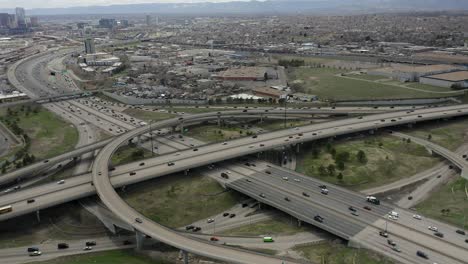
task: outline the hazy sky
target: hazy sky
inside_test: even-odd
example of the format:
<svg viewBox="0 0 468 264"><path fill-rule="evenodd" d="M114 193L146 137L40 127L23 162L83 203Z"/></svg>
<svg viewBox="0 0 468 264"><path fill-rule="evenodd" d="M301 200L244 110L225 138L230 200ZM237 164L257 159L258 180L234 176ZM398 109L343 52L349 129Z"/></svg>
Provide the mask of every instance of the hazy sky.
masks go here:
<svg viewBox="0 0 468 264"><path fill-rule="evenodd" d="M0 8L6 8L23 7L27 9L36 8L66 7L77 6L103 5L122 4L149 3L177 3L184 2L182 3L199 2L228 2L233 0L0 0ZM245 0L236 0L239 1L247 1Z"/></svg>

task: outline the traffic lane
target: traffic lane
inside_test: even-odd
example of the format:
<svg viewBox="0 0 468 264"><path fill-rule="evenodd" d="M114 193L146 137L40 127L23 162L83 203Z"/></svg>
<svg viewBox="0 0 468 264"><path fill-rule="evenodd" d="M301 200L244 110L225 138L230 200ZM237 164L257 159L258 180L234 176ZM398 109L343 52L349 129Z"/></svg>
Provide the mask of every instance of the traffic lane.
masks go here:
<svg viewBox="0 0 468 264"><path fill-rule="evenodd" d="M365 228L365 224L351 223L347 223L346 220L341 217L337 217L326 210L309 204L300 199L294 198L290 198L289 202L284 199L290 196L281 191L262 184L261 183L251 182L250 183L245 180L238 180L226 185L228 187L247 195L263 203L270 205L299 219L312 225L316 226L343 238L348 239L361 231ZM323 223L319 223L313 219L318 215L324 218ZM263 193L265 197L259 195Z"/></svg>
<svg viewBox="0 0 468 264"><path fill-rule="evenodd" d="M390 233L388 238L382 237L379 235L377 231L369 227L351 239L366 245L369 248L390 256L393 257L399 257L412 263L464 263L443 255L430 249L429 247L400 238L402 237L395 236ZM422 251L429 255L429 259L426 260L416 255L417 250ZM388 242L388 239L394 241L401 252L394 251ZM385 224L380 220L376 225L384 226ZM409 232L411 236L413 232Z"/></svg>
<svg viewBox="0 0 468 264"><path fill-rule="evenodd" d="M323 196L328 196L338 200L345 205L352 206L358 210L363 211L363 207L367 206L371 208L373 213L377 214L381 217L393 210L393 208L384 204L377 205L367 202L365 195L356 194L348 191L343 191L343 188L337 188L333 185L329 185L325 182L319 181L313 178L302 175L282 169L272 167L266 171L271 171L271 175L264 172L257 172L256 176L264 178L270 178L275 179L276 182L280 183L289 184L301 189L300 191L305 192L309 194L312 193ZM328 191L328 195L321 194L321 185L327 186ZM287 181L282 178L284 177L288 177ZM297 178L301 182L296 182Z"/></svg>
<svg viewBox="0 0 468 264"><path fill-rule="evenodd" d="M286 181L277 177L271 177L267 174L256 173L250 178L266 182L267 182L280 188L287 189L290 193L307 200L308 199L326 204L330 207L347 215L350 217L357 217L364 220L369 223L372 223L389 212L381 209L379 212L374 209L370 211L366 210L354 203L352 199L345 195L341 195L341 198L339 192L331 192L327 195L322 194L318 188L305 188L298 183L291 180ZM355 207L360 216L352 216L349 206ZM305 197L302 192L307 192L311 197Z"/></svg>

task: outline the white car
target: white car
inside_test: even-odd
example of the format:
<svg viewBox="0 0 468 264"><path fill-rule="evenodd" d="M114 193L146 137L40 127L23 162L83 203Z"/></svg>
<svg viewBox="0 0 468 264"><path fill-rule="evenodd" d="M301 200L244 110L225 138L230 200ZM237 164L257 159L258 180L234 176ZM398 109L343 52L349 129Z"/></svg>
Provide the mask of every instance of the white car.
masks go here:
<svg viewBox="0 0 468 264"><path fill-rule="evenodd" d="M399 216L398 212L394 211L390 211L392 212L389 212L389 216L390 215L394 217L398 218Z"/></svg>
<svg viewBox="0 0 468 264"><path fill-rule="evenodd" d="M290 179L287 177L282 177L283 180L288 181Z"/></svg>
<svg viewBox="0 0 468 264"><path fill-rule="evenodd" d="M389 219L397 221L398 219L398 217L392 215L388 215L388 217Z"/></svg>
<svg viewBox="0 0 468 264"><path fill-rule="evenodd" d="M40 251L32 251L34 252L30 252L29 255L30 256L39 256L43 253Z"/></svg>
<svg viewBox="0 0 468 264"><path fill-rule="evenodd" d="M301 180L297 178L295 178L294 181L297 182L301 182Z"/></svg>
<svg viewBox="0 0 468 264"><path fill-rule="evenodd" d="M207 220L207 223L212 223L216 220L210 218L210 219Z"/></svg>
<svg viewBox="0 0 468 264"><path fill-rule="evenodd" d="M85 251L93 250L92 249L92 247L88 246L86 246L82 249Z"/></svg>
<svg viewBox="0 0 468 264"><path fill-rule="evenodd" d="M413 218L419 220L421 220L423 218L419 215L413 215Z"/></svg>
<svg viewBox="0 0 468 264"><path fill-rule="evenodd" d="M428 229L432 231L437 232L438 230L438 228L434 226L428 226Z"/></svg>
<svg viewBox="0 0 468 264"><path fill-rule="evenodd" d="M58 184L64 184L65 182L65 180L61 180L56 183Z"/></svg>

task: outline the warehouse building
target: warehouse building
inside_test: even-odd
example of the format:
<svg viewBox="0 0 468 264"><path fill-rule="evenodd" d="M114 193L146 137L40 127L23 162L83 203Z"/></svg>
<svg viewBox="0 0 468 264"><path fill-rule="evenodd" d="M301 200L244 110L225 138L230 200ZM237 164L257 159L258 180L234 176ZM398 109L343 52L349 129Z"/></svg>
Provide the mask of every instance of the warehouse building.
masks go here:
<svg viewBox="0 0 468 264"><path fill-rule="evenodd" d="M254 95L262 97L278 99L282 98L286 98L287 94L288 93L277 89L276 89L268 87L261 87L253 89L253 91Z"/></svg>
<svg viewBox="0 0 468 264"><path fill-rule="evenodd" d="M222 80L229 81L264 81L268 78L267 69L262 67L244 67L240 68L235 68L229 69L219 74L217 77L218 78Z"/></svg>
<svg viewBox="0 0 468 264"><path fill-rule="evenodd" d="M420 83L437 86L441 87L456 88L456 87L463 88L468 88L468 71L458 71L456 72L452 72L448 73L425 76L420 78Z"/></svg>
<svg viewBox="0 0 468 264"><path fill-rule="evenodd" d="M440 64L438 65L428 65L420 66L402 65L398 65L391 67L382 68L370 70L368 72L369 75L383 76L389 78L401 81L402 82L417 82L423 76L447 73L455 71L460 70L460 67L455 66L451 65Z"/></svg>

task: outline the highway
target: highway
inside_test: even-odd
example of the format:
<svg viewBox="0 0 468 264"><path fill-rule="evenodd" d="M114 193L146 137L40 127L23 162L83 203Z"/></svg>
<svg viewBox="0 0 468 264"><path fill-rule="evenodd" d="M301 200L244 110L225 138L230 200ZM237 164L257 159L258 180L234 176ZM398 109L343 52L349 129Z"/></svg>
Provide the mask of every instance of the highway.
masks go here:
<svg viewBox="0 0 468 264"><path fill-rule="evenodd" d="M193 150L182 151L176 156L166 155L145 161L145 168L138 171L130 180L126 179L120 182L118 177L111 181L109 177L108 164L110 158L117 148L131 139L147 133L151 130L177 126L181 123L197 120L207 120L217 118L216 114L212 116L196 115L186 117L181 119L177 118L156 123L151 127L141 127L117 137L104 147L93 164L93 183L99 196L105 205L114 213L136 229L143 233L148 234L161 241L190 252L208 257L235 263L261 263L270 262L272 258L247 252L234 250L191 239L175 233L171 230L152 222L145 218L122 201L115 191L113 184L117 187L125 182L131 183L188 169L215 162L264 151L265 150L288 145L299 145L307 141L399 125L422 121L466 115L468 111L466 106L434 108L403 112L395 112L357 118L352 118L294 129L289 129L260 135L256 138L245 138L220 144L211 144L199 148L197 156L193 156ZM394 224L395 233L401 236L416 233L412 238L406 237L401 238L406 241L410 241L413 246L420 245L413 240L419 237L431 244L430 248L434 251L438 249L444 249L444 253L439 252L441 261L446 256L454 263L466 256L466 249L461 249L450 237L450 242L446 243L438 239L430 238L421 231L415 231L407 226ZM245 110L241 112L255 115L265 115L264 111ZM331 209L338 216L337 209L332 206L328 207L315 203L316 207ZM86 187L91 188L91 194L94 191L92 185L86 183ZM63 194L62 193L54 198L59 201ZM238 115L237 111L232 111L231 115ZM168 162L175 163L171 166L167 166ZM141 221L135 222L136 218L140 217ZM281 192L289 192L287 188ZM225 114L219 114L219 119ZM262 182L268 185L268 180ZM441 263L448 263L446 259ZM357 223L361 221L349 221ZM379 224L380 218L375 225Z"/></svg>
<svg viewBox="0 0 468 264"><path fill-rule="evenodd" d="M206 246L198 245L202 248L195 247L191 247L189 241L185 240L170 232L165 228L151 221L131 208L121 199L115 191L108 176L108 161L117 148L131 138L148 132L149 127L144 127L129 132L117 138L103 149L99 154L93 166L93 181L99 196L105 205L119 217L139 230L169 244L193 253L228 261L225 256L218 251L213 251L206 255ZM404 124L421 120L429 120L435 118L448 117L462 115L467 110L462 106L441 108L434 111L426 109L413 112L399 113L392 113L365 117L366 121L358 122L361 119L355 118L326 123L328 125L332 124L336 125L327 129L332 131L321 131L322 135L310 131L310 126L294 129L298 133L303 132L303 136L300 136L284 139L284 135L279 136L270 140L274 142L264 141L266 148L276 147L296 143L300 143L306 140L311 140L306 135L320 138L333 136L375 128L391 126L395 124ZM210 152L206 157L201 153L196 157L187 158L183 160L174 161L175 165L179 169L166 169L166 173L176 172L209 163L232 158L242 155L258 152L263 150L262 146L257 147L254 145L246 146L241 146L233 143L234 147L228 147L223 150L224 157L213 157ZM462 259L466 252L460 250L455 246L450 253L452 259L459 260L461 255ZM168 120L160 122L152 127L156 129L160 126L171 126L173 121ZM289 130L285 130L272 133L268 133L260 136L283 133ZM143 219L141 223L135 222L136 218ZM395 118L389 121L382 118ZM154 170L163 169L156 166ZM353 119L354 123L347 123ZM225 146L229 145L229 143L220 145ZM283 143L291 141L292 143ZM324 124L314 125L319 126ZM240 150L243 147L244 151Z"/></svg>

